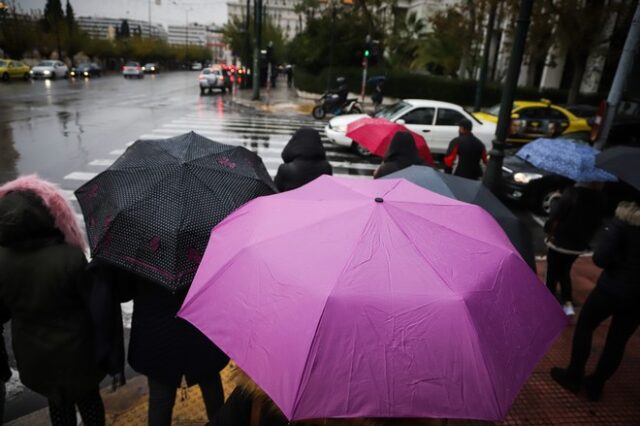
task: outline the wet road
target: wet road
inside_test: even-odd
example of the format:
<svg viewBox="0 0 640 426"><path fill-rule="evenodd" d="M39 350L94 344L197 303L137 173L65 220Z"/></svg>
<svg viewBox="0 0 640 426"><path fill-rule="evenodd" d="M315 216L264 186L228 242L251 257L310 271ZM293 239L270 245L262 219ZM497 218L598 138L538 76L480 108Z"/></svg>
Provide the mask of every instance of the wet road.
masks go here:
<svg viewBox="0 0 640 426"><path fill-rule="evenodd" d="M35 173L60 185L79 213L72 191L110 165L126 148L129 143L140 138L166 138L193 130L207 137L225 143L242 145L258 153L263 159L270 173L274 175L281 161L280 154L294 130L306 124L322 132L323 123L297 115L265 115L233 104L233 94L200 96L195 72L175 72L145 77L141 80L126 80L116 75L93 79L17 82L0 85L0 183L24 174ZM327 155L333 166L335 175L370 178L378 160L360 158L346 150L329 144L325 139ZM44 399L20 387L15 375L10 384L4 420L15 418L47 405ZM543 253L540 227L535 218L525 211L515 211L533 230L538 254ZM4 335L10 350L9 330ZM129 313L132 307L125 306Z"/></svg>

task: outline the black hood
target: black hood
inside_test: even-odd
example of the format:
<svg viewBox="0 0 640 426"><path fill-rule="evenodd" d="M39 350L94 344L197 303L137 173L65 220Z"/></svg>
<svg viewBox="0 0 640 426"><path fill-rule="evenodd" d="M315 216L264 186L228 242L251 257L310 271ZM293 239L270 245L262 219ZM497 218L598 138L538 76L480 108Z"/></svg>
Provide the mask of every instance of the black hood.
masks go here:
<svg viewBox="0 0 640 426"><path fill-rule="evenodd" d="M65 241L62 233L55 227L54 219L39 197L32 192L22 191L17 191L9 193L0 199L0 246L13 247L28 247L41 245L47 240Z"/></svg>
<svg viewBox="0 0 640 426"><path fill-rule="evenodd" d="M414 164L422 164L415 142L411 134L407 132L397 132L394 136L384 157L384 162L397 162L409 165Z"/></svg>
<svg viewBox="0 0 640 426"><path fill-rule="evenodd" d="M326 155L319 133L314 129L307 127L303 127L296 131L282 152L282 158L286 164L295 160L295 159L318 160L326 160Z"/></svg>

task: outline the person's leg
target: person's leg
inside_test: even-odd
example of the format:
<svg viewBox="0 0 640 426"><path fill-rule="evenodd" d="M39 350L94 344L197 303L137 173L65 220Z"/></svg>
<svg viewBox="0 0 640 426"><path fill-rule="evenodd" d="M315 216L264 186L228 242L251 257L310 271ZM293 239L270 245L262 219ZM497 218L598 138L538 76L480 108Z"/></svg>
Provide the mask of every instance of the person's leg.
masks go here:
<svg viewBox="0 0 640 426"><path fill-rule="evenodd" d="M7 383L4 382L0 383L0 424L4 424L4 408L6 396L6 384Z"/></svg>
<svg viewBox="0 0 640 426"><path fill-rule="evenodd" d="M606 381L613 375L619 366L622 360L628 340L634 333L640 324L640 316L635 312L635 308L627 304L616 306L608 332L604 348L595 370L593 374L585 379L585 389L590 399L595 400L599 399Z"/></svg>
<svg viewBox="0 0 640 426"><path fill-rule="evenodd" d="M547 254L547 262L546 275L545 282L546 280L546 285L550 292L555 296L556 294L556 290L559 279L558 278L558 272L557 274L559 264L558 263L559 259L558 255L561 254L550 248L549 247Z"/></svg>
<svg viewBox="0 0 640 426"><path fill-rule="evenodd" d="M147 377L148 381L149 393L148 421L149 426L170 426L171 424L173 406L174 406L177 388L172 384L156 378Z"/></svg>
<svg viewBox="0 0 640 426"><path fill-rule="evenodd" d="M76 410L74 404L72 403L57 404L50 400L49 403L49 410L50 418L52 426L76 426L77 424Z"/></svg>
<svg viewBox="0 0 640 426"><path fill-rule="evenodd" d="M96 388L76 403L84 425L89 426L105 426L105 408L98 388Z"/></svg>
<svg viewBox="0 0 640 426"><path fill-rule="evenodd" d="M594 331L601 322L611 315L612 309L608 295L600 290L596 287L587 298L578 319L574 333L570 365L566 369L558 368L553 368L550 373L554 380L570 391L577 393L583 377L586 364L591 351L592 337Z"/></svg>
<svg viewBox="0 0 640 426"><path fill-rule="evenodd" d="M573 264L577 258L577 255L572 255L559 253L561 257L560 261L560 265L558 273L558 279L560 283L561 291L561 301L563 305L569 302L572 303L572 292L571 269Z"/></svg>
<svg viewBox="0 0 640 426"><path fill-rule="evenodd" d="M209 422L213 422L218 412L224 403L224 394L222 385L220 375L216 374L206 381L201 381L199 384L206 409Z"/></svg>

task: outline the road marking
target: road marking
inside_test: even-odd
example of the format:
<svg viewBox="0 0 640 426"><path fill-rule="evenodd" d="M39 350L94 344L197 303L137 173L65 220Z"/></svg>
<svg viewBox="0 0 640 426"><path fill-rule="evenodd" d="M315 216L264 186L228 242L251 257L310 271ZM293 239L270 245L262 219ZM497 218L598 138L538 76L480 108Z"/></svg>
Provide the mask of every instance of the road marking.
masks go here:
<svg viewBox="0 0 640 426"><path fill-rule="evenodd" d="M106 167L110 166L116 161L113 159L98 159L91 161L88 166L93 166Z"/></svg>
<svg viewBox="0 0 640 426"><path fill-rule="evenodd" d="M114 150L109 153L111 155L119 156L123 154L127 150L125 149L116 149L118 150Z"/></svg>
<svg viewBox="0 0 640 426"><path fill-rule="evenodd" d="M84 172L72 172L64 177L65 180L72 180L87 181L93 179L97 174L98 173Z"/></svg>
<svg viewBox="0 0 640 426"><path fill-rule="evenodd" d="M183 134L192 131L200 133L205 131L209 133L226 135L227 134L249 134L260 135L258 134L292 135L298 129L292 130L282 130L259 128L254 129L240 128L226 130L218 126L206 126L202 125L198 126L189 125L167 124L160 128L153 131L166 131L171 132L181 130Z"/></svg>
<svg viewBox="0 0 640 426"><path fill-rule="evenodd" d="M73 190L71 190L61 189L60 191L64 196L66 200L71 201L77 201Z"/></svg>
<svg viewBox="0 0 640 426"><path fill-rule="evenodd" d="M532 213L530 214L532 218L539 226L544 227L546 220L543 218L539 216Z"/></svg>

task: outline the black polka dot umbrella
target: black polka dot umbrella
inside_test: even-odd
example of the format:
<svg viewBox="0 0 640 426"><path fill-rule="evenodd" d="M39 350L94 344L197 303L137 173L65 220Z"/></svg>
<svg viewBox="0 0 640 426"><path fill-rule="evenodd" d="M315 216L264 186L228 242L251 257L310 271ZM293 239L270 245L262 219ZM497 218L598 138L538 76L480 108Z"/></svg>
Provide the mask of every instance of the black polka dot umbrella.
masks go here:
<svg viewBox="0 0 640 426"><path fill-rule="evenodd" d="M92 255L120 267L157 282L173 291L189 286L194 276L207 244L212 228L237 208L255 197L272 194L277 190L259 156L243 147L221 144L191 132L174 138L158 140L138 140L109 168L75 191L84 216Z"/></svg>

